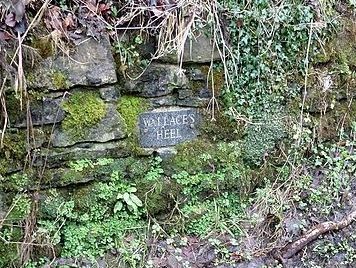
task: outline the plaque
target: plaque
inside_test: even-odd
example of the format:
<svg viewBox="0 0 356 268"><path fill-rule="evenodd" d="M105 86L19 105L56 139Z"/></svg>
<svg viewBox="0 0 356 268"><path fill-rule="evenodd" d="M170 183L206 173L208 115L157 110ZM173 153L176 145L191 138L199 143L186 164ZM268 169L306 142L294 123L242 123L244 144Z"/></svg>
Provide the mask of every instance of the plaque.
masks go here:
<svg viewBox="0 0 356 268"><path fill-rule="evenodd" d="M139 122L140 144L142 147L151 148L171 146L178 144L182 142L194 139L198 133L197 127L199 122L199 115L196 108L172 108L170 109L161 109L140 114L139 118Z"/></svg>

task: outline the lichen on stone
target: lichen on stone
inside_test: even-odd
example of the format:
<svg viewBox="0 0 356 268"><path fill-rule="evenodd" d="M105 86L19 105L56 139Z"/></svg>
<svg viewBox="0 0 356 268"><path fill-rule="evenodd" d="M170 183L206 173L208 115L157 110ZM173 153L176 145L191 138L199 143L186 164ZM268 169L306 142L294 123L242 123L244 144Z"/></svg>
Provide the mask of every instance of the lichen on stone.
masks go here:
<svg viewBox="0 0 356 268"><path fill-rule="evenodd" d="M63 129L71 135L76 138L80 138L86 135L87 130L96 124L105 116L106 112L106 105L103 100L100 99L99 95L92 92L76 92L67 100L62 104L62 108L67 112L67 115L62 123Z"/></svg>

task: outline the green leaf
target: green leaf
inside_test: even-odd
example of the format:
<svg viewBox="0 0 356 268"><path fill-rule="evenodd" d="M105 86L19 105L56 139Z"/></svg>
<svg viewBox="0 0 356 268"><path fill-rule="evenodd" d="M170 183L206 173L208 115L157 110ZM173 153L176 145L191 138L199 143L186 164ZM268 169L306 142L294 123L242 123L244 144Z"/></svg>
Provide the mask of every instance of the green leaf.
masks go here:
<svg viewBox="0 0 356 268"><path fill-rule="evenodd" d="M133 192L137 192L137 188L133 187L130 187L128 190L128 192L133 193Z"/></svg>
<svg viewBox="0 0 356 268"><path fill-rule="evenodd" d="M132 201L133 202L139 207L143 206L143 204L141 200L134 194L130 194L130 198Z"/></svg>
<svg viewBox="0 0 356 268"><path fill-rule="evenodd" d="M122 197L123 197L124 200L127 204L132 201L130 199L130 194L126 192L125 192Z"/></svg>
<svg viewBox="0 0 356 268"><path fill-rule="evenodd" d="M123 206L123 203L120 201L118 201L115 205L114 209L114 213L118 213L117 212L122 210Z"/></svg>

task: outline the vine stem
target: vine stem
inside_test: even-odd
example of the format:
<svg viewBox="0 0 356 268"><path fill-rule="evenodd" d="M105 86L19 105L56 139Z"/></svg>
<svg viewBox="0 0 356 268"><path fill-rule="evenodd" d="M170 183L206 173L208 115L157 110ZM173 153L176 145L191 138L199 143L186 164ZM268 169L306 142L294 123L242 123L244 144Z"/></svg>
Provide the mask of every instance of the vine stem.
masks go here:
<svg viewBox="0 0 356 268"><path fill-rule="evenodd" d="M308 75L309 63L309 57L311 42L313 30L313 23L310 23L309 34L307 49L305 59L305 67L304 86L303 94L302 105L300 115L300 134L299 136L297 145L299 146L301 142L301 135L303 127L303 121L304 117L303 114L306 100L307 90Z"/></svg>

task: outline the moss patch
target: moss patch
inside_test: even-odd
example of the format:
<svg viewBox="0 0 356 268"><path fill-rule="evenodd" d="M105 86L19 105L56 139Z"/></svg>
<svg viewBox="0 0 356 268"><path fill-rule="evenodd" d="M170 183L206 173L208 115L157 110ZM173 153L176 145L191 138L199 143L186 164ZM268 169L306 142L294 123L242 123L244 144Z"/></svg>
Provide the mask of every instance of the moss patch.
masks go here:
<svg viewBox="0 0 356 268"><path fill-rule="evenodd" d="M52 83L56 90L57 89L67 89L69 88L68 81L68 76L64 73L63 72L58 70L54 70L51 75L51 77Z"/></svg>
<svg viewBox="0 0 356 268"><path fill-rule="evenodd" d="M20 131L12 133L6 131L4 139L4 147L0 151L0 174L4 174L8 172L11 166L12 168L18 167L20 163L24 163L27 152L26 140L26 136L25 132Z"/></svg>
<svg viewBox="0 0 356 268"><path fill-rule="evenodd" d="M138 118L139 114L146 111L149 106L148 101L145 99L133 96L123 96L118 103L117 109L123 118L125 122L127 129L129 143L131 150L135 153L140 153L140 147L138 143L138 131L137 126Z"/></svg>
<svg viewBox="0 0 356 268"><path fill-rule="evenodd" d="M217 113L215 117L216 121L212 121L207 119L203 121L201 128L201 133L203 137L209 139L213 141L232 141L240 139L243 135L244 127L240 125L235 121L232 120L222 113Z"/></svg>
<svg viewBox="0 0 356 268"><path fill-rule="evenodd" d="M87 131L96 124L105 116L106 112L106 106L103 100L96 94L92 92L76 92L67 100L62 104L63 109L68 113L62 124L64 130L66 131L75 138L81 138L86 135Z"/></svg>
<svg viewBox="0 0 356 268"><path fill-rule="evenodd" d="M207 76L209 74L209 78L208 79L209 83L208 87L211 91L214 87L215 94L219 95L224 85L225 81L225 79L224 72L215 68L209 73L209 68L211 67L205 65L201 67L201 72Z"/></svg>
<svg viewBox="0 0 356 268"><path fill-rule="evenodd" d="M45 37L41 37L35 38L32 42L32 46L37 49L42 58L47 58L54 55L54 45L50 37L51 36L43 36Z"/></svg>

